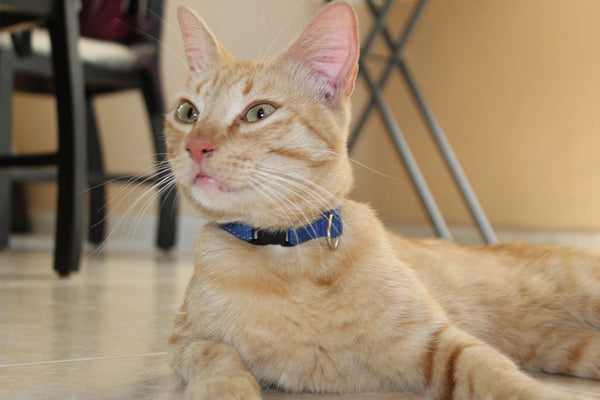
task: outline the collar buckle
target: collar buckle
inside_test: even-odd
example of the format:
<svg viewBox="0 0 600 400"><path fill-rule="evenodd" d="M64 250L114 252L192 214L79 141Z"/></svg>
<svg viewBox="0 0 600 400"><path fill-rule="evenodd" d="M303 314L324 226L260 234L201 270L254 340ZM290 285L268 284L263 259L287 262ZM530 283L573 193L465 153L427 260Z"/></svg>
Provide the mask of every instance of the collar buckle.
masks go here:
<svg viewBox="0 0 600 400"><path fill-rule="evenodd" d="M253 238L250 243L263 246L268 245L280 245L286 247L292 246L289 242L289 237L287 231L274 231L254 229Z"/></svg>

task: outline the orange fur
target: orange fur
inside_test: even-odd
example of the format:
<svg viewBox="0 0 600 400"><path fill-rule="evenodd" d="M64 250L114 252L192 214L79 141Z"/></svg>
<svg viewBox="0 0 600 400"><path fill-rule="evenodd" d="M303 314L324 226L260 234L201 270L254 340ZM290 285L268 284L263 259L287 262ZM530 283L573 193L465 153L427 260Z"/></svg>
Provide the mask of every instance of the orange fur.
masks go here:
<svg viewBox="0 0 600 400"><path fill-rule="evenodd" d="M349 121L349 98L354 82L358 52L356 20L350 6L340 1L326 7L286 52L271 61L257 62L238 61L229 56L201 20L186 8L179 11L191 72L189 81L166 118L166 135L170 162L179 185L208 223L200 230L194 251L195 270L169 342L169 362L188 384L186 395L189 399L260 399L260 385L274 385L284 390L337 393L380 391L415 391L436 399L578 399L582 397L548 388L526 376L518 367L600 379L600 253L517 244L467 248L440 241L406 239L387 232L369 207L346 199L353 181L345 147ZM241 241L218 227L219 223L244 222L263 229L284 229L303 226L340 205L344 231L337 250L330 250L325 239L314 239L295 247L255 246ZM255 122L247 122L248 109L263 103L276 107L273 113ZM193 105L197 119L185 122L178 115L178 106L184 102ZM192 142L203 146L193 159L187 152Z"/></svg>

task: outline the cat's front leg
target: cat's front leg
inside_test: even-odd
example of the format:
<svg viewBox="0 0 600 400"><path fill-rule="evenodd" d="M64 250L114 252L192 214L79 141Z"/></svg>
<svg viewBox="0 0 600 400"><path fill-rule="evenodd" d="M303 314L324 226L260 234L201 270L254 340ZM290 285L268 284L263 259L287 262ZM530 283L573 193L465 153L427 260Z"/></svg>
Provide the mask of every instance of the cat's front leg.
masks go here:
<svg viewBox="0 0 600 400"><path fill-rule="evenodd" d="M193 338L176 333L169 338L169 362L187 384L185 400L261 400L261 389L256 379L248 369L235 349L228 345L223 343Z"/></svg>

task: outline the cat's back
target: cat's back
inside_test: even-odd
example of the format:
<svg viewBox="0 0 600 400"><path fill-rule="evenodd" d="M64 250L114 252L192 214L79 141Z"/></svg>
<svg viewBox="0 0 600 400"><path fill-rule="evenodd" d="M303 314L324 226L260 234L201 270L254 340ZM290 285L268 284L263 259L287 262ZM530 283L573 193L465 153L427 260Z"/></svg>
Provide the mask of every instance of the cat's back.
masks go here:
<svg viewBox="0 0 600 400"><path fill-rule="evenodd" d="M464 246L439 239L413 239L390 233L396 256L410 266L424 281L433 283L441 279L446 284L458 281L470 284L485 281L502 283L513 282L505 286L514 286L522 279L527 279L535 276L542 277L549 282L572 284L574 280L590 279L595 280L600 279L600 267L597 261L600 257L600 251L592 249L580 249L542 245L520 242L503 242L491 245L475 246Z"/></svg>
<svg viewBox="0 0 600 400"><path fill-rule="evenodd" d="M502 349L516 360L520 356L517 345L531 331L551 321L572 319L576 309L564 303L564 298L592 296L600 280L599 252L594 250L569 249L515 242L473 247L463 246L440 240L424 240L412 239L390 234L397 257L413 270L430 294L443 309L452 321L462 329ZM588 294L583 288L590 288ZM574 293L573 288L580 288Z"/></svg>

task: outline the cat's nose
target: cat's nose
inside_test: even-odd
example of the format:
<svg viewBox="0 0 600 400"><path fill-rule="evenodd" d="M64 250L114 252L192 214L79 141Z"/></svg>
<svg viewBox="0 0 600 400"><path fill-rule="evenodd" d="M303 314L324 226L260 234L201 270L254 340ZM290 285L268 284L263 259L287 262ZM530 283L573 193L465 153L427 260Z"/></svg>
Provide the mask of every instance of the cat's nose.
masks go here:
<svg viewBox="0 0 600 400"><path fill-rule="evenodd" d="M214 150L214 148L211 143L204 141L189 141L186 146L186 150L188 153L196 163L201 164L204 158L210 156Z"/></svg>

